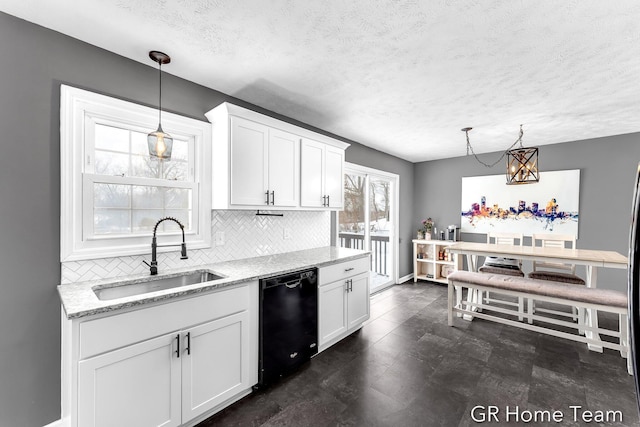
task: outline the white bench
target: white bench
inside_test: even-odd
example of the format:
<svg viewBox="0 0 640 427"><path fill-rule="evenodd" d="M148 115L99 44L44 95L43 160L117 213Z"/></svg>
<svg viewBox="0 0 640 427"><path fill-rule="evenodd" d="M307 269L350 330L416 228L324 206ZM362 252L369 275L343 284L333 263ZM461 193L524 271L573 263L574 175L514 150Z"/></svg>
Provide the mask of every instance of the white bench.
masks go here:
<svg viewBox="0 0 640 427"><path fill-rule="evenodd" d="M453 327L454 313L458 313L575 341L620 351L622 357L626 357L628 373L632 375L632 365L628 340L629 335L627 317L628 310L626 293L611 290L590 288L557 282L496 274L489 274L464 271L457 271L448 275L448 324ZM461 296L464 287L470 292L489 292L529 300L547 302L581 308L583 313L599 311L617 314L619 318L618 328L613 330L590 325L581 318L577 323L534 313L532 307L525 313L513 306L493 304L485 304L480 300L464 300ZM551 328L552 325L575 329L575 334L570 333ZM516 318L524 316L526 323L495 314L510 315ZM617 342L611 342L600 339L600 335L614 337ZM580 331L584 331L585 336L580 336ZM534 320L537 324L531 324Z"/></svg>

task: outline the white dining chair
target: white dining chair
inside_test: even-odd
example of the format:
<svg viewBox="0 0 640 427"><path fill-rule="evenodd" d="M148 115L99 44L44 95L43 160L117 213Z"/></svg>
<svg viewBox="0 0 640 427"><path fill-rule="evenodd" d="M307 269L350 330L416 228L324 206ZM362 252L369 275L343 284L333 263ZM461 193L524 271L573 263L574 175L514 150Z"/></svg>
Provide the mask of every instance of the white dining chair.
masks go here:
<svg viewBox="0 0 640 427"><path fill-rule="evenodd" d="M522 270L522 261L517 259L498 257L486 257L483 265L477 270L484 273L501 274L513 276L524 277L525 275ZM490 244L502 245L523 246L523 233L490 232L487 235L487 243ZM491 299L488 291L484 296L481 300L488 304L495 302L502 304L513 305L517 305L519 313L524 314L524 299L518 296L518 303L513 303L508 301ZM523 321L523 316L518 316L519 321Z"/></svg>
<svg viewBox="0 0 640 427"><path fill-rule="evenodd" d="M528 277L543 280L548 280L579 285L585 285L585 280L575 274L576 268L576 264L561 263L542 261L533 261L533 271L528 274ZM575 249L576 239L574 235L558 234L533 234L532 239L532 246L537 246L549 248L562 248Z"/></svg>
<svg viewBox="0 0 640 427"><path fill-rule="evenodd" d="M523 263L519 260L509 258L495 257L486 257L483 266L479 267L478 271L486 273L502 274L523 277L525 276L521 268ZM487 234L487 243L490 244L502 245L523 246L523 233L505 233L491 232Z"/></svg>
<svg viewBox="0 0 640 427"><path fill-rule="evenodd" d="M576 264L542 261L532 261L533 271L528 274L529 278L565 283L584 286L586 281L576 274ZM576 239L575 235L563 234L532 234L532 246L551 248L560 248L575 249ZM573 307L571 314L555 310L543 309L538 309L538 311L564 316L569 316L580 323L583 316L582 310ZM533 300L529 300L529 313L533 314L536 310ZM532 323L532 319L529 319L529 323Z"/></svg>

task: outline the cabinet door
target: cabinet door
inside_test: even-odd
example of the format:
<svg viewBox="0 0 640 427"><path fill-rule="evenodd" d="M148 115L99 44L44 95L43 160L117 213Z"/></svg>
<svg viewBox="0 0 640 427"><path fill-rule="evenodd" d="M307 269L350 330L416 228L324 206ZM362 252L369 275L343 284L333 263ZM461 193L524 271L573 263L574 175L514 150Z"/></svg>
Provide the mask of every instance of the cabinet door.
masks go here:
<svg viewBox="0 0 640 427"><path fill-rule="evenodd" d="M334 208L343 208L344 177L343 169L344 161L344 150L330 146L326 146L325 161L325 185L324 194L329 197L329 207Z"/></svg>
<svg viewBox="0 0 640 427"><path fill-rule="evenodd" d="M180 377L180 359L176 355L177 343L176 334L169 334L78 362L78 426L89 427L103 427L177 426L181 424L180 402L181 398Z"/></svg>
<svg viewBox="0 0 640 427"><path fill-rule="evenodd" d="M250 388L250 369L257 370L257 366L250 366L250 354L249 317L248 311L244 311L213 321L212 321L183 332L184 342L182 357L182 405L183 419L189 420L222 403L242 391Z"/></svg>
<svg viewBox="0 0 640 427"><path fill-rule="evenodd" d="M323 346L327 342L336 337L346 332L347 328L346 282L342 280L318 287L319 346Z"/></svg>
<svg viewBox="0 0 640 427"><path fill-rule="evenodd" d="M350 280L352 281L348 295L348 306L347 310L348 314L348 329L358 326L369 318L370 314L369 274L368 272L354 277Z"/></svg>
<svg viewBox="0 0 640 427"><path fill-rule="evenodd" d="M324 185L324 158L325 144L303 138L301 145L301 179L300 186L301 196L300 205L306 207L323 207Z"/></svg>
<svg viewBox="0 0 640 427"><path fill-rule="evenodd" d="M266 196L268 176L267 171L267 157L268 127L251 121L231 116L231 133L230 150L231 154L230 165L231 172L230 185L230 204L235 205L266 205Z"/></svg>
<svg viewBox="0 0 640 427"><path fill-rule="evenodd" d="M269 134L268 157L268 191L273 192L271 201L274 206L281 206L294 207L298 205L299 191L299 137L276 129L270 129Z"/></svg>

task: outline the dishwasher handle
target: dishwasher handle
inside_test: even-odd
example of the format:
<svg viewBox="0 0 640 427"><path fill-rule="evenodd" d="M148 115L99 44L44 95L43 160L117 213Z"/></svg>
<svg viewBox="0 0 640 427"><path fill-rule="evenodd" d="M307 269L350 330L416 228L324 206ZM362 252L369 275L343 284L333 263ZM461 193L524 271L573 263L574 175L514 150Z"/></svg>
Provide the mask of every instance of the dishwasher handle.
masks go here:
<svg viewBox="0 0 640 427"><path fill-rule="evenodd" d="M297 280L295 280L287 282L281 283L284 284L287 288L292 289L293 289L301 285L301 280L299 279Z"/></svg>

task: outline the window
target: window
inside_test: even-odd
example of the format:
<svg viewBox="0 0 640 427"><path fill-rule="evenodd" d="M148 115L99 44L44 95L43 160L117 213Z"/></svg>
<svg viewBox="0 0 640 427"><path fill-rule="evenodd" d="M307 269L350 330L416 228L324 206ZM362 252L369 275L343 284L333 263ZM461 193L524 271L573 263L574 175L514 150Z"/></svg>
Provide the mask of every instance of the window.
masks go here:
<svg viewBox="0 0 640 427"><path fill-rule="evenodd" d="M66 261L148 253L154 225L162 217L173 216L183 223L189 248L210 247L210 210L211 174L205 163L210 156L210 127L208 123L164 112L162 126L174 139L172 159L166 162L150 158L147 147L146 134L157 127L157 110L63 85L61 89L61 168L62 182L61 237L61 260ZM176 240L181 233L176 223L167 220L158 229L158 234L176 235Z"/></svg>

